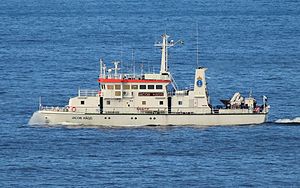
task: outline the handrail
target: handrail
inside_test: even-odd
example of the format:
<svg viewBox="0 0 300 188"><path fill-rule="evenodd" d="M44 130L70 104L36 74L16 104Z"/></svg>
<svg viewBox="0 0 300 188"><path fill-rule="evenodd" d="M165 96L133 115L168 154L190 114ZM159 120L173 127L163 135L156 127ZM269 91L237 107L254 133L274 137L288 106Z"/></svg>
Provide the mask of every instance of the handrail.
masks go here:
<svg viewBox="0 0 300 188"><path fill-rule="evenodd" d="M156 106L157 107L105 107L106 110L102 113L106 114L113 113L125 114L129 113L144 114L168 114L167 110L168 109L164 107L160 107ZM45 106L40 106L39 110L41 111L60 112L86 112L91 111L88 109L92 109L92 111L97 110L94 112L99 112L97 107L82 107L78 106L72 107L68 106L62 107L57 107L51 106L53 107ZM207 107L176 107L172 113L170 114L199 114L199 110L201 109L202 113L207 113ZM213 108L211 113L215 114L240 113L251 113L261 114L266 113L263 111L257 111L257 112L250 109L219 109ZM193 109L198 109L198 111L193 113ZM185 110L190 109L190 112ZM75 111L73 111L73 108L75 108Z"/></svg>
<svg viewBox="0 0 300 188"><path fill-rule="evenodd" d="M53 107L44 106L40 106L39 110L44 111L51 111L64 112L68 112L69 111L68 107L60 107L56 106L58 107L51 106Z"/></svg>
<svg viewBox="0 0 300 188"><path fill-rule="evenodd" d="M98 96L98 92L100 91L96 90L83 89L79 89L78 91L78 95L79 97L82 96L86 96L84 97L89 96Z"/></svg>
<svg viewBox="0 0 300 188"><path fill-rule="evenodd" d="M177 84L176 84L175 80L172 75L173 74L169 73L171 79L171 83L174 89L177 90L178 88Z"/></svg>

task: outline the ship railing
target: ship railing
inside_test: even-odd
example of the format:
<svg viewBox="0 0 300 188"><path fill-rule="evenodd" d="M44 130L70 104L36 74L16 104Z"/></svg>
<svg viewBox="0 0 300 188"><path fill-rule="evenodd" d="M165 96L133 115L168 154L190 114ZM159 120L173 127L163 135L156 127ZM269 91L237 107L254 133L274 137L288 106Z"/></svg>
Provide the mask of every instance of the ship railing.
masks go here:
<svg viewBox="0 0 300 188"><path fill-rule="evenodd" d="M145 79L145 76L144 75L134 74L124 74L123 76L122 74L122 79L136 79L141 80Z"/></svg>
<svg viewBox="0 0 300 188"><path fill-rule="evenodd" d="M89 96L98 96L99 95L99 91L97 90L82 89L79 89L78 91L78 95L79 97L82 96L86 97Z"/></svg>
<svg viewBox="0 0 300 188"><path fill-rule="evenodd" d="M144 107L106 107L102 114L125 114L129 113L146 114L198 114L205 113L222 114L226 114L231 113L229 114L239 113L237 114L244 113L265 113L265 111L260 111L256 112L252 110L248 109L231 109L213 108L211 112L208 112L206 107L202 109L198 107L191 108L189 107L182 107L173 109L171 113L168 113L168 112L167 108L154 107L150 108ZM74 109L71 107L67 106L63 107L53 106L40 106L39 110L41 111L58 112L70 112L91 113L100 113L100 109L96 107L77 107Z"/></svg>
<svg viewBox="0 0 300 188"><path fill-rule="evenodd" d="M202 107L186 107L174 108L171 113L168 112L168 108L166 107L105 107L105 110L102 112L105 114L112 114L121 113L119 114L128 113L147 114L195 114L199 113L201 114L206 113L210 113L212 112L205 107L201 108Z"/></svg>
<svg viewBox="0 0 300 188"><path fill-rule="evenodd" d="M174 96L175 94L175 92L171 91L169 91L167 92L168 96Z"/></svg>
<svg viewBox="0 0 300 188"><path fill-rule="evenodd" d="M189 85L189 90L194 90L194 85L192 84Z"/></svg>
<svg viewBox="0 0 300 188"><path fill-rule="evenodd" d="M103 78L108 79L108 78L121 79L127 79L132 80L130 79L135 80L141 80L145 79L145 78L144 74L115 74L117 75L113 74L109 74L111 75L100 76L99 78Z"/></svg>
<svg viewBox="0 0 300 188"><path fill-rule="evenodd" d="M39 110L42 111L51 111L56 112L54 111L59 112L68 112L69 111L68 107L58 107L50 106L52 107L46 106L40 106Z"/></svg>
<svg viewBox="0 0 300 188"><path fill-rule="evenodd" d="M189 90L178 90L176 91L168 91L168 96L173 96L175 95L180 96L178 95L183 96L187 96L189 94Z"/></svg>

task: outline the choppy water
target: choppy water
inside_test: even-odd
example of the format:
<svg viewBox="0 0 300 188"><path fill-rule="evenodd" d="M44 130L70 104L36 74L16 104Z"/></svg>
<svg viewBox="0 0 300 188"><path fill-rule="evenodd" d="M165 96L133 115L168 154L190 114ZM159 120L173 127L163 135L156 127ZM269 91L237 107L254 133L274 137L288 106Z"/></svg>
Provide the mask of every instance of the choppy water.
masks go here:
<svg viewBox="0 0 300 188"><path fill-rule="evenodd" d="M265 187L300 186L300 128L299 124L300 88L300 3L294 0L230 1L164 1L160 2L136 1L49 1L22 1L13 0L0 2L0 112L1 116L0 133L0 187L78 186L97 187L109 186L132 187L191 187L214 187L261 186ZM175 39L184 39L185 45L170 50L170 66L178 85L184 88L192 82L196 61L196 26L198 22L199 28L199 41L200 59L199 64L209 68L208 73L209 90L214 104L218 104L218 98L229 98L234 92L241 91L246 96L251 89L256 98L267 94L271 108L269 122L259 126L217 127L152 127L125 129L104 128L58 127L28 126L27 123L32 113L37 109L39 96L43 96L43 103L50 105L65 105L70 97L76 95L78 87L97 89L98 60L101 56L107 63L120 58L126 63L122 67L129 70L133 48L137 70L143 62L145 71L159 69L160 52L152 46L165 31Z"/></svg>

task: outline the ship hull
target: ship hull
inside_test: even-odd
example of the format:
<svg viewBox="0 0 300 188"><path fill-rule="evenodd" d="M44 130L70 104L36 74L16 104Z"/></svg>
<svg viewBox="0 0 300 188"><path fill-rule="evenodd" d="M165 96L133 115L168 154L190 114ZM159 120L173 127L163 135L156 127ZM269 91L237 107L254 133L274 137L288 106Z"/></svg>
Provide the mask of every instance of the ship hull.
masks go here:
<svg viewBox="0 0 300 188"><path fill-rule="evenodd" d="M265 122L267 118L267 113L229 114L86 114L80 113L60 112L56 112L38 111L34 113L29 122L30 125L38 124L57 125L81 125L104 126L145 126L150 125L163 126L167 125L184 126L188 125L191 126L206 126L229 125L239 125L256 124L260 124Z"/></svg>

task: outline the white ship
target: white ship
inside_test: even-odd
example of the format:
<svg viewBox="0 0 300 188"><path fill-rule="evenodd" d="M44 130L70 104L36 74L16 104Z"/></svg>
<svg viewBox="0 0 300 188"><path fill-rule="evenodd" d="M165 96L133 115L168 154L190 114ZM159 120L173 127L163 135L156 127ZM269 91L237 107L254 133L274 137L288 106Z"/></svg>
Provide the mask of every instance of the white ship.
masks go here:
<svg viewBox="0 0 300 188"><path fill-rule="evenodd" d="M156 44L161 50L161 67L159 73L146 74L125 74L120 71L119 62L113 62L114 66L108 69L104 62L100 60L99 90L78 90L78 96L70 99L68 105L64 107L47 107L40 105L39 110L34 113L28 124L42 124L57 125L61 124L74 125L118 126L135 126L158 125L178 125L182 126L187 125L206 126L229 125L260 124L266 121L269 109L265 96L263 96L262 105L258 105L255 99L251 95L246 98L242 97L240 93L235 93L231 99L227 100L221 100L224 106L213 107L210 101L208 94L205 74L206 68L200 67L196 68L193 87L191 89L179 90L171 74L168 69L168 49L181 41L174 42L168 40L169 36L163 33L161 43Z"/></svg>

